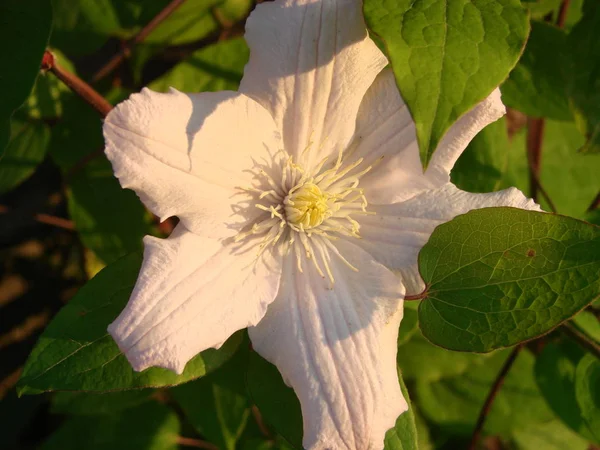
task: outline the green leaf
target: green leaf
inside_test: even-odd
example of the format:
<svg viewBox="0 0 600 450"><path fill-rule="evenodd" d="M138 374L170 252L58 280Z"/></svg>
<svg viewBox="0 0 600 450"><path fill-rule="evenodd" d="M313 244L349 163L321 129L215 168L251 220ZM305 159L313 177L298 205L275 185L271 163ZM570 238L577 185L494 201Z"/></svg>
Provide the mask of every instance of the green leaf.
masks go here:
<svg viewBox="0 0 600 450"><path fill-rule="evenodd" d="M83 448L87 450L157 450L177 450L177 439L180 427L177 417L174 412L162 405L152 403L118 414L96 417L81 416L70 419L41 446L41 450L79 450Z"/></svg>
<svg viewBox="0 0 600 450"><path fill-rule="evenodd" d="M199 433L220 449L229 450L235 450L251 415L251 405L246 393L245 378L248 354L248 342L246 341L232 358L212 373L195 381L171 389L170 393L181 407L188 420L196 429Z"/></svg>
<svg viewBox="0 0 600 450"><path fill-rule="evenodd" d="M300 449L302 448L302 416L300 404L293 390L285 384L276 367L262 358L256 352L251 352L249 358L247 378L248 389L252 398L262 414L263 418L294 447ZM394 427L387 432L385 439L385 450L408 450L417 449L417 434L414 414L411 407L408 411L399 416ZM410 406L410 399L402 378L399 373L400 385L403 393Z"/></svg>
<svg viewBox="0 0 600 450"><path fill-rule="evenodd" d="M244 67L249 57L249 50L244 40L240 38L220 42L197 51L188 58L174 67L173 69L163 76L150 83L149 88L156 91L166 91L171 87L187 92L196 92L230 90L236 90L243 75Z"/></svg>
<svg viewBox="0 0 600 450"><path fill-rule="evenodd" d="M582 352L578 346L570 342L566 342L560 345L554 344L547 344L536 360L535 368L536 381L547 403L557 416L570 428L581 435L589 439L594 439L593 432L583 418L582 413L575 396L575 371L578 363L582 356Z"/></svg>
<svg viewBox="0 0 600 450"><path fill-rule="evenodd" d="M489 192L498 190L502 179L507 170L508 160L510 152L510 145L508 136L506 120L502 118L484 128L469 144L467 148L461 155L451 172L452 182L462 189L471 192Z"/></svg>
<svg viewBox="0 0 600 450"><path fill-rule="evenodd" d="M427 299L422 301L419 310L419 321L422 332L434 344L454 350L484 352L513 345L545 334L580 311L598 296L600 288L600 227L568 217L512 208L487 208L472 211L438 227L419 254L419 266L421 274L428 288Z"/></svg>
<svg viewBox="0 0 600 450"><path fill-rule="evenodd" d="M254 402L259 409L265 421L270 425L295 448L302 449L302 440L303 434L301 409L300 404L293 390L285 384L277 368L261 357L255 352L250 352L248 363L247 378L248 390Z"/></svg>
<svg viewBox="0 0 600 450"><path fill-rule="evenodd" d="M27 122L14 118L11 120L12 128L12 136L2 158L0 160L0 193L7 192L18 185L30 176L44 159L47 151L50 138L50 130L48 126L40 122Z"/></svg>
<svg viewBox="0 0 600 450"><path fill-rule="evenodd" d="M579 329L598 343L600 343L600 322L593 312L583 311L574 317L573 322Z"/></svg>
<svg viewBox="0 0 600 450"><path fill-rule="evenodd" d="M51 0L54 12L54 19L52 35L50 41L51 45L72 56L77 56L97 51L108 39L110 35L116 32L120 26L119 19L112 0Z"/></svg>
<svg viewBox="0 0 600 450"><path fill-rule="evenodd" d="M55 120L63 115L63 102L68 98L74 95L68 86L51 73L42 72L37 78L33 89L20 110L29 117L36 119ZM52 53L56 62L62 68L70 73L76 74L75 66L59 51L52 49Z"/></svg>
<svg viewBox="0 0 600 450"><path fill-rule="evenodd" d="M0 85L2 89L0 95L0 156L11 135L10 124L10 117L29 95L39 70L43 54L47 43L52 21L52 10L49 0L3 0L0 4L0 53L2 57L2 69L0 73Z"/></svg>
<svg viewBox="0 0 600 450"><path fill-rule="evenodd" d="M600 41L597 33L600 26L600 4L595 0L586 0L584 7L585 14L582 19L573 29L568 37L568 47L572 62L568 69L570 77L568 89L572 107L578 127L585 137L587 141L580 151L586 153L600 153Z"/></svg>
<svg viewBox="0 0 600 450"><path fill-rule="evenodd" d="M67 195L69 214L73 221L83 244L94 252L105 265L131 252L141 251L143 236L152 232L151 217L133 191L122 189L113 172L111 165L103 153L104 141L102 135L102 122L94 110L77 98L72 98L65 102L63 120L53 128L50 150L51 156L63 171L68 184ZM118 93L120 99L124 93Z"/></svg>
<svg viewBox="0 0 600 450"><path fill-rule="evenodd" d="M52 397L51 411L55 414L84 415L97 415L112 414L135 407L141 404L151 400L151 396L154 391L150 389L135 390L118 392L102 393L72 392L58 392Z"/></svg>
<svg viewBox="0 0 600 450"><path fill-rule="evenodd" d="M524 52L519 62L502 86L502 99L505 105L518 110L530 116L549 118L559 120L571 120L572 116L569 109L569 104L566 90L567 80L565 68L568 64L567 36L564 31L545 22L539 22L533 21L531 33Z"/></svg>
<svg viewBox="0 0 600 450"><path fill-rule="evenodd" d="M108 326L125 307L137 277L141 263L141 255L133 254L114 262L86 284L76 295L55 317L43 333L28 359L18 384L19 394L59 390L74 390L98 392L177 385L202 376L223 364L235 351L242 339L242 333L234 334L219 350L209 349L189 361L182 375L178 375L166 369L152 368L135 373L106 330Z"/></svg>
<svg viewBox="0 0 600 450"><path fill-rule="evenodd" d="M422 335L418 330L410 339L409 341L398 348L397 361L398 365L401 369L403 377L408 380L436 381L443 378L462 374L469 370L476 370L481 365L486 363L488 356L479 354L459 352L452 352L432 344Z"/></svg>
<svg viewBox="0 0 600 450"><path fill-rule="evenodd" d="M596 176L600 169L600 155L584 155L576 152L584 144L584 140L574 124L549 120L546 119L542 146L541 171L540 176L541 182L553 201L559 213L584 219L586 215L586 210L600 189L600 177ZM513 137L510 150L507 165L499 188L506 188L514 186L525 192L529 192L529 176L526 152L526 130L522 130ZM548 207L541 196L540 202L546 211Z"/></svg>
<svg viewBox="0 0 600 450"><path fill-rule="evenodd" d="M600 361L593 355L587 353L580 361L577 366L575 373L575 396L584 422L593 435L596 443L600 444Z"/></svg>
<svg viewBox="0 0 600 450"><path fill-rule="evenodd" d="M418 331L418 302L405 302L404 305L404 309L403 316L398 336L398 346L402 345L409 341L414 334Z"/></svg>
<svg viewBox="0 0 600 450"><path fill-rule="evenodd" d="M443 378L437 381L417 380L416 389L416 401L424 415L443 429L462 436L469 436L491 387L499 371L507 358L509 351L505 350L495 353L485 360L485 364L476 365L461 374ZM501 389L498 393L485 421L484 432L508 437L518 429L526 429L533 424L547 421L553 419L553 415L541 397L533 377L534 358L528 350L523 350L509 372Z"/></svg>
<svg viewBox="0 0 600 450"><path fill-rule="evenodd" d="M528 16L518 0L365 0L364 10L368 27L384 40L399 89L415 120L422 162L426 167L440 140L451 124L489 94L504 80L519 58L528 34Z"/></svg>
<svg viewBox="0 0 600 450"><path fill-rule="evenodd" d="M400 386L404 397L409 405L409 409L398 417L394 427L389 430L386 434L384 442L384 450L415 450L419 449L418 442L417 430L414 411L412 407L407 388L400 374L399 373Z"/></svg>
<svg viewBox="0 0 600 450"><path fill-rule="evenodd" d="M530 450L534 449L553 450L589 450L590 446L588 442L565 426L559 420L555 419L547 422L532 424L526 428L515 430L513 437L515 450Z"/></svg>

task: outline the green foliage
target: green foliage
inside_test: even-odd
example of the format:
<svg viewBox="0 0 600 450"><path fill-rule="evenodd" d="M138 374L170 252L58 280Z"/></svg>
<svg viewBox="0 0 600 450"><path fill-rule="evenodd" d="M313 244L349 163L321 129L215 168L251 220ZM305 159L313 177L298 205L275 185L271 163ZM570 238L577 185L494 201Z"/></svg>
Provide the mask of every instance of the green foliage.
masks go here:
<svg viewBox="0 0 600 450"><path fill-rule="evenodd" d="M571 120L566 89L567 83L567 34L562 30L547 23L533 21L531 33L524 52L519 62L502 86L502 100L508 107L512 107L530 116L551 118L557 120Z"/></svg>
<svg viewBox="0 0 600 450"><path fill-rule="evenodd" d="M251 416L251 406L246 391L245 379L248 354L248 342L246 341L234 356L220 368L208 375L195 381L181 385L171 390L171 394L181 407L190 422L200 434L205 436L220 449L229 450L235 450Z"/></svg>
<svg viewBox="0 0 600 450"><path fill-rule="evenodd" d="M165 406L157 404L149 404L124 412L98 417L81 416L68 419L64 425L41 446L41 450L80 450L83 444L87 450L105 450L109 448L116 450L177 450L177 437L180 426L176 414Z"/></svg>
<svg viewBox="0 0 600 450"><path fill-rule="evenodd" d="M165 92L171 87L186 92L198 92L228 90L236 90L243 73L243 69L249 57L249 51L244 39L233 39L214 44L195 52L188 58L176 66L165 75L153 81L148 87L154 90Z"/></svg>
<svg viewBox="0 0 600 450"><path fill-rule="evenodd" d="M52 11L48 0L4 0L0 5L0 53L2 57L2 71L0 71L0 84L3 88L0 92L0 156L11 135L10 117L29 95L40 67L43 53L48 40L52 19Z"/></svg>
<svg viewBox="0 0 600 450"><path fill-rule="evenodd" d="M11 120L12 130L12 136L10 141L5 150L0 162L0 193L6 192L15 187L30 176L45 157L50 139L50 130L48 126L40 122L30 123L14 118Z"/></svg>
<svg viewBox="0 0 600 450"><path fill-rule="evenodd" d="M517 62L527 38L529 27L526 13L518 0L454 0L424 0L420 1L402 0L366 0L364 6L367 23L371 30L384 40L399 88L415 120L422 162L426 166L442 137L452 123L489 94L503 81Z"/></svg>
<svg viewBox="0 0 600 450"><path fill-rule="evenodd" d="M600 443L600 362L595 355L588 354L580 360L575 371L575 398L580 409L582 418L584 423L593 435L595 443Z"/></svg>
<svg viewBox="0 0 600 450"><path fill-rule="evenodd" d="M113 414L136 406L151 400L152 390L147 389L134 390L104 393L74 392L58 392L53 396L52 403L52 412L58 414L81 415L96 415Z"/></svg>
<svg viewBox="0 0 600 450"><path fill-rule="evenodd" d="M138 388L176 385L202 376L219 366L234 353L241 340L240 333L233 336L218 350L209 349L194 358L187 364L184 373L179 375L165 369L153 368L140 372L135 372L106 330L108 326L124 308L136 280L141 262L140 255L133 254L119 260L101 272L82 288L71 302L59 312L43 333L25 365L17 387L20 393L37 393L41 391L72 390L102 392Z"/></svg>
<svg viewBox="0 0 600 450"><path fill-rule="evenodd" d="M63 120L53 128L50 146L51 156L63 171L69 183L67 194L69 213L84 245L95 253L104 264L108 264L130 252L141 251L143 235L151 234L150 217L134 192L122 189L112 170L112 166L103 154L103 140L101 128L101 119L96 112L77 98L70 98L64 105ZM123 97L123 93L117 93L118 97Z"/></svg>
<svg viewBox="0 0 600 450"><path fill-rule="evenodd" d="M424 335L435 344L454 350L484 352L513 345L546 333L574 315L598 297L600 286L600 228L568 217L510 208L490 208L472 211L438 227L419 254L419 265L421 274L428 287L426 300L421 303L419 310L419 322Z"/></svg>
<svg viewBox="0 0 600 450"><path fill-rule="evenodd" d="M576 369L583 356L583 352L576 346L569 341L560 345L554 344L547 345L537 359L535 365L535 374L537 383L545 399L550 407L563 422L573 430L588 439L598 441L598 436L594 437L594 431L584 419L582 414L582 410L576 398Z"/></svg>
<svg viewBox="0 0 600 450"><path fill-rule="evenodd" d="M572 62L568 67L570 76L568 88L570 99L577 125L586 138L586 143L580 150L585 153L600 153L600 41L598 37L598 30L600 26L600 4L594 0L586 0L584 7L585 14L582 19L573 29L568 38L568 45Z"/></svg>

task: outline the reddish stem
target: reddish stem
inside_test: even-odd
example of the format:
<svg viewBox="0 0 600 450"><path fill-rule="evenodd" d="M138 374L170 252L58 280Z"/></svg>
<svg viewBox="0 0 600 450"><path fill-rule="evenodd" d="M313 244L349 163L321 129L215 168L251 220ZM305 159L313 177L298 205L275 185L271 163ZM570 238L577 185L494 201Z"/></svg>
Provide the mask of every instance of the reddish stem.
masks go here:
<svg viewBox="0 0 600 450"><path fill-rule="evenodd" d="M75 75L68 72L61 68L57 63L55 57L50 51L46 50L42 58L41 69L52 73L85 101L89 104L104 117L112 110L113 106L103 97L88 84Z"/></svg>
<svg viewBox="0 0 600 450"><path fill-rule="evenodd" d="M519 345L515 346L513 350L506 360L502 368L498 374L481 410L473 432L471 441L468 450L475 450L478 442L480 438L484 423L495 399L502 386L509 371L523 347L520 343Z"/></svg>
<svg viewBox="0 0 600 450"><path fill-rule="evenodd" d="M178 8L183 4L185 0L173 0L162 10L138 33L130 40L123 45L122 49L107 62L92 78L92 83L97 82L112 72L118 67L119 67L126 58L130 56L132 48L137 44L143 42L152 31Z"/></svg>

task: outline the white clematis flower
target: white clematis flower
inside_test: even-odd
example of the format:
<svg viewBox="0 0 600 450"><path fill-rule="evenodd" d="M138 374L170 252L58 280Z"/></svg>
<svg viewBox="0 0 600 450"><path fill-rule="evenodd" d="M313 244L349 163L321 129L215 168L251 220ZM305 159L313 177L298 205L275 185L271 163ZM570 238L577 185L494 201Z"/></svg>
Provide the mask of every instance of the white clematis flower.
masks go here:
<svg viewBox="0 0 600 450"><path fill-rule="evenodd" d="M502 205L538 209L515 188L485 195L462 192L449 183L449 170L478 130L505 114L498 90L455 123L444 138L425 173L421 169L414 123L399 94L386 59L367 35L359 0L280 0L259 5L247 21L246 38L252 52L238 92L186 94L173 90L164 95L146 89L117 106L104 121L106 152L123 187L134 189L148 208L162 219L177 215L181 221L168 239L146 238L143 265L130 302L108 329L137 372L156 365L181 373L187 361L205 349L219 346L234 332L247 326L255 350L276 365L300 399L304 420L304 447L311 449L382 449L385 433L407 407L399 388L395 364L396 344L404 294L418 294L424 287L417 270L417 254L437 225L474 208Z"/></svg>

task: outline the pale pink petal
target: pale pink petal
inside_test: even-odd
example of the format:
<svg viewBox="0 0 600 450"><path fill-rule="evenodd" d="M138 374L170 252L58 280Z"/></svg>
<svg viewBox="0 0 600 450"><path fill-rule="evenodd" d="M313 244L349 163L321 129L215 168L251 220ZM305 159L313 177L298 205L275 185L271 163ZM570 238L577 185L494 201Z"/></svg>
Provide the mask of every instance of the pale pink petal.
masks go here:
<svg viewBox="0 0 600 450"><path fill-rule="evenodd" d="M457 122L453 124L443 137L433 155L426 172L426 176L438 186L440 186L450 181L450 172L458 158L467 147L471 140L486 126L502 117L506 112L506 108L502 102L500 90L497 87L489 96L471 110L459 118Z"/></svg>
<svg viewBox="0 0 600 450"><path fill-rule="evenodd" d="M168 239L145 238L144 261L135 287L127 306L115 321L109 326L108 330L135 370L140 371L152 366L159 366L181 373L189 359L207 348L217 348L235 331L258 323L277 294L281 273L281 259L267 249L258 260L256 249L242 251L231 245L224 246L218 241L190 233L180 223Z"/></svg>
<svg viewBox="0 0 600 450"><path fill-rule="evenodd" d="M532 200L526 198L516 187L497 192L482 194L475 194L459 190L453 185L449 183L440 188L424 192L404 202L390 205L373 205L368 209L376 214L361 218L360 232L362 239L355 241L378 261L393 271L399 272L408 296L422 292L425 286L418 272L418 253L428 240L435 227L473 209L498 206L506 206L539 211L539 206Z"/></svg>
<svg viewBox="0 0 600 450"><path fill-rule="evenodd" d="M363 158L363 162L357 171L372 165L371 171L361 178L361 185L369 203L382 204L393 203L407 199L421 191L435 187L423 174L414 122L407 106L401 97L396 85L393 72L390 68L382 70L363 98L358 114L355 135L345 157L350 161Z"/></svg>
<svg viewBox="0 0 600 450"><path fill-rule="evenodd" d="M301 403L304 426L303 447L312 450L353 450L382 449L385 432L393 426L397 417L408 407L400 391L396 368L397 336L402 314L402 301L404 289L399 279L358 247L342 241L337 250L359 269L357 274L333 255L330 262L335 280L333 288L328 280L320 276L311 261L302 256L303 274L297 270L295 256L291 254L285 259L281 287L277 298L270 306L266 315L258 325L248 330L255 350L278 367L284 379L295 391Z"/></svg>
<svg viewBox="0 0 600 450"><path fill-rule="evenodd" d="M282 133L285 149L307 169L325 157L345 149L353 135L359 104L377 74L388 62L367 34L362 14L362 2L354 0L284 0L259 4L246 23L246 39L250 48L250 57L239 91L252 97L269 110ZM303 153L310 145L310 151Z"/></svg>
<svg viewBox="0 0 600 450"><path fill-rule="evenodd" d="M272 160L271 155L280 149L279 135L268 112L253 100L241 94L229 92L186 94L173 90L165 94L144 89L141 93L133 95L110 112L104 123L105 151L123 187L133 189L148 208L162 219L177 215L188 229L206 236L219 238L233 235L237 230L235 224L246 223L247 217L233 211L232 206L240 203L240 191L234 188L252 184L252 175L249 171L254 165L254 160ZM249 208L243 212L259 212L254 208Z"/></svg>

